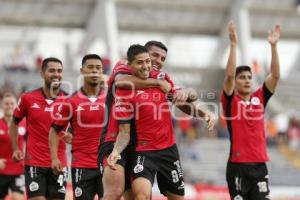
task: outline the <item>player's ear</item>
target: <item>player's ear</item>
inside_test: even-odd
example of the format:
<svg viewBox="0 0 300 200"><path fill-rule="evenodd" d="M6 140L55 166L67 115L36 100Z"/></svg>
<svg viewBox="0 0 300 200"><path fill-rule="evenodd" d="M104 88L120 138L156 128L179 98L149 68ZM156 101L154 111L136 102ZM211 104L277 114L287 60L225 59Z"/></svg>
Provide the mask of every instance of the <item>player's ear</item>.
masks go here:
<svg viewBox="0 0 300 200"><path fill-rule="evenodd" d="M45 73L44 70L41 69L40 74L43 79L44 79L45 75L43 74Z"/></svg>
<svg viewBox="0 0 300 200"><path fill-rule="evenodd" d="M81 67L80 70L80 74L84 74L83 67Z"/></svg>

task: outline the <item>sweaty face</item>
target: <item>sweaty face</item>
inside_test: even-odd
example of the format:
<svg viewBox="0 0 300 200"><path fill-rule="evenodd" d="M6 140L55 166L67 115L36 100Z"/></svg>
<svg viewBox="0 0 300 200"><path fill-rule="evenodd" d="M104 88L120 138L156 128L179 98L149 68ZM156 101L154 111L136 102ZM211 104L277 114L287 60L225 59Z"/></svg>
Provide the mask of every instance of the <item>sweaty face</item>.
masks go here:
<svg viewBox="0 0 300 200"><path fill-rule="evenodd" d="M151 61L150 57L148 53L142 53L137 55L136 55L134 60L130 63L129 64L132 70L132 74L142 79L147 79L149 76L150 71L151 67Z"/></svg>
<svg viewBox="0 0 300 200"><path fill-rule="evenodd" d="M11 96L12 97L5 97L2 101L2 106L1 106L3 110L4 116L6 116L11 117L13 114L13 112L17 105L16 99L15 98Z"/></svg>
<svg viewBox="0 0 300 200"><path fill-rule="evenodd" d="M61 64L57 62L50 62L47 65L47 69L46 67L45 71L42 71L42 77L44 78L45 84L49 89L53 89L55 90L59 88L60 87L63 73L63 68Z"/></svg>
<svg viewBox="0 0 300 200"><path fill-rule="evenodd" d="M101 61L102 60L96 59L87 59L84 64L80 70L81 70L81 73L84 77L84 82L92 86L96 86L99 85L102 79L103 69L103 65Z"/></svg>
<svg viewBox="0 0 300 200"><path fill-rule="evenodd" d="M238 93L242 95L249 95L251 93L252 81L252 76L251 72L247 71L244 71L240 73L236 76L235 82L235 86Z"/></svg>
<svg viewBox="0 0 300 200"><path fill-rule="evenodd" d="M148 50L151 60L153 69L156 70L161 70L166 59L167 53L165 50L160 48L156 46L152 46L151 48L150 46L149 52Z"/></svg>

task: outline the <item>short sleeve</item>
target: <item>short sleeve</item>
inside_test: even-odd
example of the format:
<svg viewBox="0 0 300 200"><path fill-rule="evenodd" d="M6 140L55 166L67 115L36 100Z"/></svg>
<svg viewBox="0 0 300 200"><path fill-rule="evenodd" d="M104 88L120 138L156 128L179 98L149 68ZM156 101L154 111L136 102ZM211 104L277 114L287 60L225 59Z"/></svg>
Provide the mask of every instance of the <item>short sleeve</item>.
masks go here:
<svg viewBox="0 0 300 200"><path fill-rule="evenodd" d="M24 117L26 117L28 113L28 108L29 106L26 94L25 94L21 96L18 101L18 104L15 110L14 109L13 119L14 117L14 121L17 125Z"/></svg>
<svg viewBox="0 0 300 200"><path fill-rule="evenodd" d="M265 107L272 96L274 94L267 88L265 83L264 83L262 88L263 90L264 105Z"/></svg>
<svg viewBox="0 0 300 200"><path fill-rule="evenodd" d="M231 104L234 94L234 91L231 95L227 95L224 90L221 93L221 102L223 110L224 115L226 116L228 111L229 111L229 107Z"/></svg>

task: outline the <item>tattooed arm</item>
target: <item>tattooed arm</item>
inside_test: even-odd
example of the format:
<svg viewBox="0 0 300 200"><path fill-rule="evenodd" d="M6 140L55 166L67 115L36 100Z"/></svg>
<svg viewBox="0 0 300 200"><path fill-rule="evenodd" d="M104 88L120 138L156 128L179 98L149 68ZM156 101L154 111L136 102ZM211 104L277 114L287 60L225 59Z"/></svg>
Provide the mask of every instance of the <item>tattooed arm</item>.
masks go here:
<svg viewBox="0 0 300 200"><path fill-rule="evenodd" d="M119 133L117 137L116 141L114 145L114 148L111 154L109 155L108 160L108 165L113 169L115 169L115 166L118 160L121 159L121 155L120 155L125 148L126 148L130 141L130 123L127 123L123 124L119 124Z"/></svg>

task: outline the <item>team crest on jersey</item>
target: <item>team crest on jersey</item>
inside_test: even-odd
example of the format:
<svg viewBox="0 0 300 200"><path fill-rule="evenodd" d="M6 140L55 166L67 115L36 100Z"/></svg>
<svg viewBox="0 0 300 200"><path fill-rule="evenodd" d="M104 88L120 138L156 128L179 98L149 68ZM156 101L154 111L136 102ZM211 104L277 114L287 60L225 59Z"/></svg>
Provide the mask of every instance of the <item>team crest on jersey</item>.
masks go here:
<svg viewBox="0 0 300 200"><path fill-rule="evenodd" d="M0 129L0 135L4 135L5 133L5 131Z"/></svg>
<svg viewBox="0 0 300 200"><path fill-rule="evenodd" d="M39 184L38 183L33 181L34 182L31 182L29 186L29 190L32 192L37 191L39 188Z"/></svg>
<svg viewBox="0 0 300 200"><path fill-rule="evenodd" d="M27 130L23 127L19 127L18 130L18 134L22 136L25 135L26 131ZM1 133L0 132L0 134L1 134Z"/></svg>
<svg viewBox="0 0 300 200"><path fill-rule="evenodd" d="M75 190L75 197L80 197L82 194L82 189L80 187L76 187Z"/></svg>
<svg viewBox="0 0 300 200"><path fill-rule="evenodd" d="M259 105L260 103L260 101L258 97L253 97L251 100L251 104L254 105Z"/></svg>

